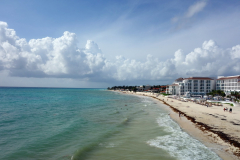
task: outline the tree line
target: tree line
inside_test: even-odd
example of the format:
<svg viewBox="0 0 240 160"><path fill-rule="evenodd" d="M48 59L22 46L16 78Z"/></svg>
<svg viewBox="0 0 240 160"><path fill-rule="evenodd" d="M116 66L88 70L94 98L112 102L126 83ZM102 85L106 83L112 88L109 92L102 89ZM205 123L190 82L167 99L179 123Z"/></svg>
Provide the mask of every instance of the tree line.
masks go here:
<svg viewBox="0 0 240 160"><path fill-rule="evenodd" d="M227 95L223 92L225 91L219 90L213 90L206 95L219 96L225 97ZM231 92L231 94L227 96L227 97L231 98L231 96L234 96L238 99L240 99L240 95L239 92Z"/></svg>
<svg viewBox="0 0 240 160"><path fill-rule="evenodd" d="M135 91L135 92L139 89L136 89L140 86L128 86L122 85L124 86L116 86L106 88L109 90L124 89L124 90L128 89L130 91ZM153 85L153 87L152 85L150 89L157 88L165 87L166 89L166 85ZM145 85L143 85L143 88L145 88Z"/></svg>

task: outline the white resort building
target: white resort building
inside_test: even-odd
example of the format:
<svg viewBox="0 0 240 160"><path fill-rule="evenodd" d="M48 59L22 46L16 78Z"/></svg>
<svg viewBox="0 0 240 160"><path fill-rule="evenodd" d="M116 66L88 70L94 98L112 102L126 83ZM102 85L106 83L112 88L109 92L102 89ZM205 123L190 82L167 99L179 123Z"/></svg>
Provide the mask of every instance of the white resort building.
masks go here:
<svg viewBox="0 0 240 160"><path fill-rule="evenodd" d="M216 90L220 90L224 91L227 95L231 93L232 92L240 92L240 75L236 75L238 76L230 76L226 77L222 76L218 76L217 80L216 81Z"/></svg>
<svg viewBox="0 0 240 160"><path fill-rule="evenodd" d="M168 85L166 91L167 94L178 95L196 96L201 95L201 96L205 95L215 89L216 84L214 83L216 82L214 78L204 77L191 77L187 78L180 78L176 79L172 85Z"/></svg>

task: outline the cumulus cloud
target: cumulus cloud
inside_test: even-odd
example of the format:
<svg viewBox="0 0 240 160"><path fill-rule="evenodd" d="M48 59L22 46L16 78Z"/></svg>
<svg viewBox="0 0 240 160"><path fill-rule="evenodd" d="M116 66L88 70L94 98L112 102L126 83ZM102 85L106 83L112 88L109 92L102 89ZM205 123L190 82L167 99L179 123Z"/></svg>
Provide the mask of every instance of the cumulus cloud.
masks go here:
<svg viewBox="0 0 240 160"><path fill-rule="evenodd" d="M101 50L94 41L88 40L86 46L82 48L77 48L77 38L74 33L64 32L62 36L58 38L54 38L48 37L40 39L32 39L29 41L23 38L19 38L14 30L8 28L7 23L3 22L0 22L0 70L8 72L10 76L25 77L39 77L68 78L81 79L91 81L126 81L149 80L171 80L178 77L201 76L234 75L239 74L240 68L240 45L233 46L232 48L226 49L221 48L212 40L204 41L201 47L195 49L191 52L186 54L180 49L175 52L174 57L166 60L162 60L161 57L154 57L149 54L144 62L137 61L133 59L129 59L118 55L114 61L110 61L105 58Z"/></svg>
<svg viewBox="0 0 240 160"><path fill-rule="evenodd" d="M95 74L95 72L99 72L103 67L105 59L100 50L97 44L92 41L88 40L85 48L81 49L77 47L77 39L75 34L66 31L62 36L58 38L54 38L48 37L40 39L32 39L28 42L24 39L17 36L14 30L8 28L7 23L3 22L0 22L0 64L0 69L9 70L11 76L36 77L83 77L90 76Z"/></svg>

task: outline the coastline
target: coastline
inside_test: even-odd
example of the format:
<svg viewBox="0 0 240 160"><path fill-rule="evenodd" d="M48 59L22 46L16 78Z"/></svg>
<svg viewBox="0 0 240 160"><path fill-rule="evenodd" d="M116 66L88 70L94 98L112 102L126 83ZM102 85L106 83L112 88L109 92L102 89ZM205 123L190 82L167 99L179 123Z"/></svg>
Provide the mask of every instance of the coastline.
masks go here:
<svg viewBox="0 0 240 160"><path fill-rule="evenodd" d="M223 110L224 107L230 107L230 104L223 104L223 106L216 106L208 107L193 103L194 102L183 102L176 99L169 98L164 96L153 93L135 92L137 93L122 91L124 92L118 92L128 94L134 95L147 96L152 98L157 101L162 103L168 107L164 108L170 112L170 116L174 121L178 123L181 128L186 132L193 137L197 139L208 147L217 154L218 154L220 158L228 160L235 160L240 159L240 126L239 128L240 122L240 117L236 116L240 114L240 108L234 107L233 109L233 113L225 112ZM179 112L181 115L179 118Z"/></svg>

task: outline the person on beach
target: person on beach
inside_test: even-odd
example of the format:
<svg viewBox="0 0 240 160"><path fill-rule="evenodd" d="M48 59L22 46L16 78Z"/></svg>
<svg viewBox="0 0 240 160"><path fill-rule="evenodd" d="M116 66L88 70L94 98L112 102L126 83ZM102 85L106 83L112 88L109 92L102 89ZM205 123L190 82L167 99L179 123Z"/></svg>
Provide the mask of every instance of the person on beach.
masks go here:
<svg viewBox="0 0 240 160"><path fill-rule="evenodd" d="M230 108L229 113L232 113L232 108Z"/></svg>
<svg viewBox="0 0 240 160"><path fill-rule="evenodd" d="M223 108L224 112L228 109L224 108L224 110Z"/></svg>
<svg viewBox="0 0 240 160"><path fill-rule="evenodd" d="M181 117L181 113L179 111L179 117Z"/></svg>

